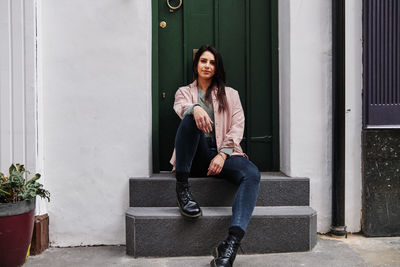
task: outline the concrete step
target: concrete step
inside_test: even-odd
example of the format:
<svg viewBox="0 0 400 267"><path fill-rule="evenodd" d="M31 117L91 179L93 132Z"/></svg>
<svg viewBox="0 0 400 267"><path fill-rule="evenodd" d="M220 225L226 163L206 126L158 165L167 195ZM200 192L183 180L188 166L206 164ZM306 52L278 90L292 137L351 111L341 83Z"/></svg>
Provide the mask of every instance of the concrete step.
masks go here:
<svg viewBox="0 0 400 267"><path fill-rule="evenodd" d="M203 207L203 216L196 220L192 221L184 219L180 214L178 209L173 207L132 207L127 209L126 218L126 244L127 254L136 257L144 257L148 256L155 257L192 256L209 255L214 247L227 236L227 230L230 224L231 212L231 207ZM317 217L316 213L312 208L303 206L291 207L281 206L283 207L256 207L242 243L242 248L246 254L281 252L309 251L315 246L317 235L316 227Z"/></svg>
<svg viewBox="0 0 400 267"><path fill-rule="evenodd" d="M280 173L262 173L258 200L256 206L309 206L309 178L296 178L288 177ZM130 207L176 207L175 179L173 174L155 174L149 178L131 178L129 183L130 197ZM233 201L237 186L230 183L222 179L214 178L190 178L189 180L194 198L198 201L201 206L207 206L211 207L222 206L231 206Z"/></svg>

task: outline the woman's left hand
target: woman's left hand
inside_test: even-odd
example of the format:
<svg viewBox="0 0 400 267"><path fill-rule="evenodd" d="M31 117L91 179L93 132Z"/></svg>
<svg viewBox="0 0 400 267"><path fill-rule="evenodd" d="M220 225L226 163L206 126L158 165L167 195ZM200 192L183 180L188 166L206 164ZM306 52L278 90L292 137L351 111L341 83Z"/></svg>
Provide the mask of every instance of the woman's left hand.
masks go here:
<svg viewBox="0 0 400 267"><path fill-rule="evenodd" d="M221 171L224 165L226 158L227 157L225 153L220 152L220 153L215 156L212 160L210 164L208 169L207 176L214 175L218 175Z"/></svg>

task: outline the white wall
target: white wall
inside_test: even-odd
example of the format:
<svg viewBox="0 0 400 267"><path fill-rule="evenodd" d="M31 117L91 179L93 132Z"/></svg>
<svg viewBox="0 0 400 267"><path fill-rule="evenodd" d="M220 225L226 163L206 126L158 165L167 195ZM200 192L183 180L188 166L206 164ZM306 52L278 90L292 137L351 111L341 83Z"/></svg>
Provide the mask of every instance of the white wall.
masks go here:
<svg viewBox="0 0 400 267"><path fill-rule="evenodd" d="M331 0L280 0L279 6L280 78L280 106L281 170L289 176L310 178L311 186L311 206L318 211L318 232L328 232L331 224L331 195L332 185L331 178L332 150L331 146L332 138L331 134L332 128L331 116L332 112L332 63L332 15ZM347 230L351 232L360 232L361 208L361 146L362 88L362 3L358 1L347 1L346 6L346 171L346 209L345 213Z"/></svg>
<svg viewBox="0 0 400 267"><path fill-rule="evenodd" d="M32 172L37 171L36 165L37 161L37 141L36 97L35 42L35 0L16 1L8 0L0 0L0 171L7 172L11 163L17 163L24 164L26 168Z"/></svg>
<svg viewBox="0 0 400 267"><path fill-rule="evenodd" d="M345 218L348 232L359 232L361 229L362 192L361 157L362 159L361 143L362 119L362 1L346 1L346 29L345 27L346 35L346 96L346 134L345 138L346 148L346 167L345 174L346 178L345 185L346 189L345 194Z"/></svg>
<svg viewBox="0 0 400 267"><path fill-rule="evenodd" d="M280 107L281 159L282 171L293 177L310 177L311 192L310 205L318 212L318 232L328 232L331 222L331 163L332 159L331 138L331 82L332 72L331 0L288 0L279 2L280 48L280 87L281 103Z"/></svg>
<svg viewBox="0 0 400 267"><path fill-rule="evenodd" d="M42 86L40 94L42 107L40 140L43 140L43 166L48 188L53 196L48 207L50 219L50 239L53 246L66 246L100 244L125 244L125 219L124 214L128 205L128 178L134 176L149 176L151 170L151 1L128 0L99 0L93 1L71 0L41 0L39 8L41 13L40 30L40 78Z"/></svg>

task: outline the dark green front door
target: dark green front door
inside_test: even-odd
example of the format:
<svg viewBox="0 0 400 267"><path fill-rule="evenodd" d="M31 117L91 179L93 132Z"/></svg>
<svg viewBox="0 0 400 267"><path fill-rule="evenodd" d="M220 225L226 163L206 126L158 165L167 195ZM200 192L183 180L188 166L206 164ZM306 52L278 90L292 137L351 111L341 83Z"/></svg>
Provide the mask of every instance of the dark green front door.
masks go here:
<svg viewBox="0 0 400 267"><path fill-rule="evenodd" d="M227 75L227 85L239 91L246 118L246 128L242 145L251 160L263 171L279 170L278 110L277 33L277 0L183 0L183 4L179 9L172 11L167 5L165 0L153 0L153 156L154 172L172 170L169 162L174 146L174 138L179 122L179 117L173 112L174 95L178 87L191 83L193 79L192 70L193 50L198 48L203 44L210 44L215 46L222 54ZM169 0L170 4L174 6L178 4L180 0Z"/></svg>

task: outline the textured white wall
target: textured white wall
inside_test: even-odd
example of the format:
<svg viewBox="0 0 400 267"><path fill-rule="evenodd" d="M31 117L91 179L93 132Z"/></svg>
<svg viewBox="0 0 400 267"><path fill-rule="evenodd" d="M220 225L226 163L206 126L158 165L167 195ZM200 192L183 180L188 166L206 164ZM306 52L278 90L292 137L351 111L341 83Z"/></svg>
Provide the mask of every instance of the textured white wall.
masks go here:
<svg viewBox="0 0 400 267"><path fill-rule="evenodd" d="M331 0L291 0L289 1L279 1L280 45L280 83L281 105L280 111L281 151L281 161L282 171L293 177L310 177L311 193L311 205L318 213L318 232L328 232L331 222L331 127L331 61L332 57L331 40Z"/></svg>
<svg viewBox="0 0 400 267"><path fill-rule="evenodd" d="M40 25L40 59L42 92L40 94L42 105L41 141L43 139L43 168L48 187L52 194L52 199L48 207L50 219L50 238L52 245L61 246L96 244L125 244L125 219L124 214L128 205L128 178L134 176L148 176L151 171L151 42L151 1L123 0L99 0L93 1L71 0L41 0L40 5L41 18Z"/></svg>

